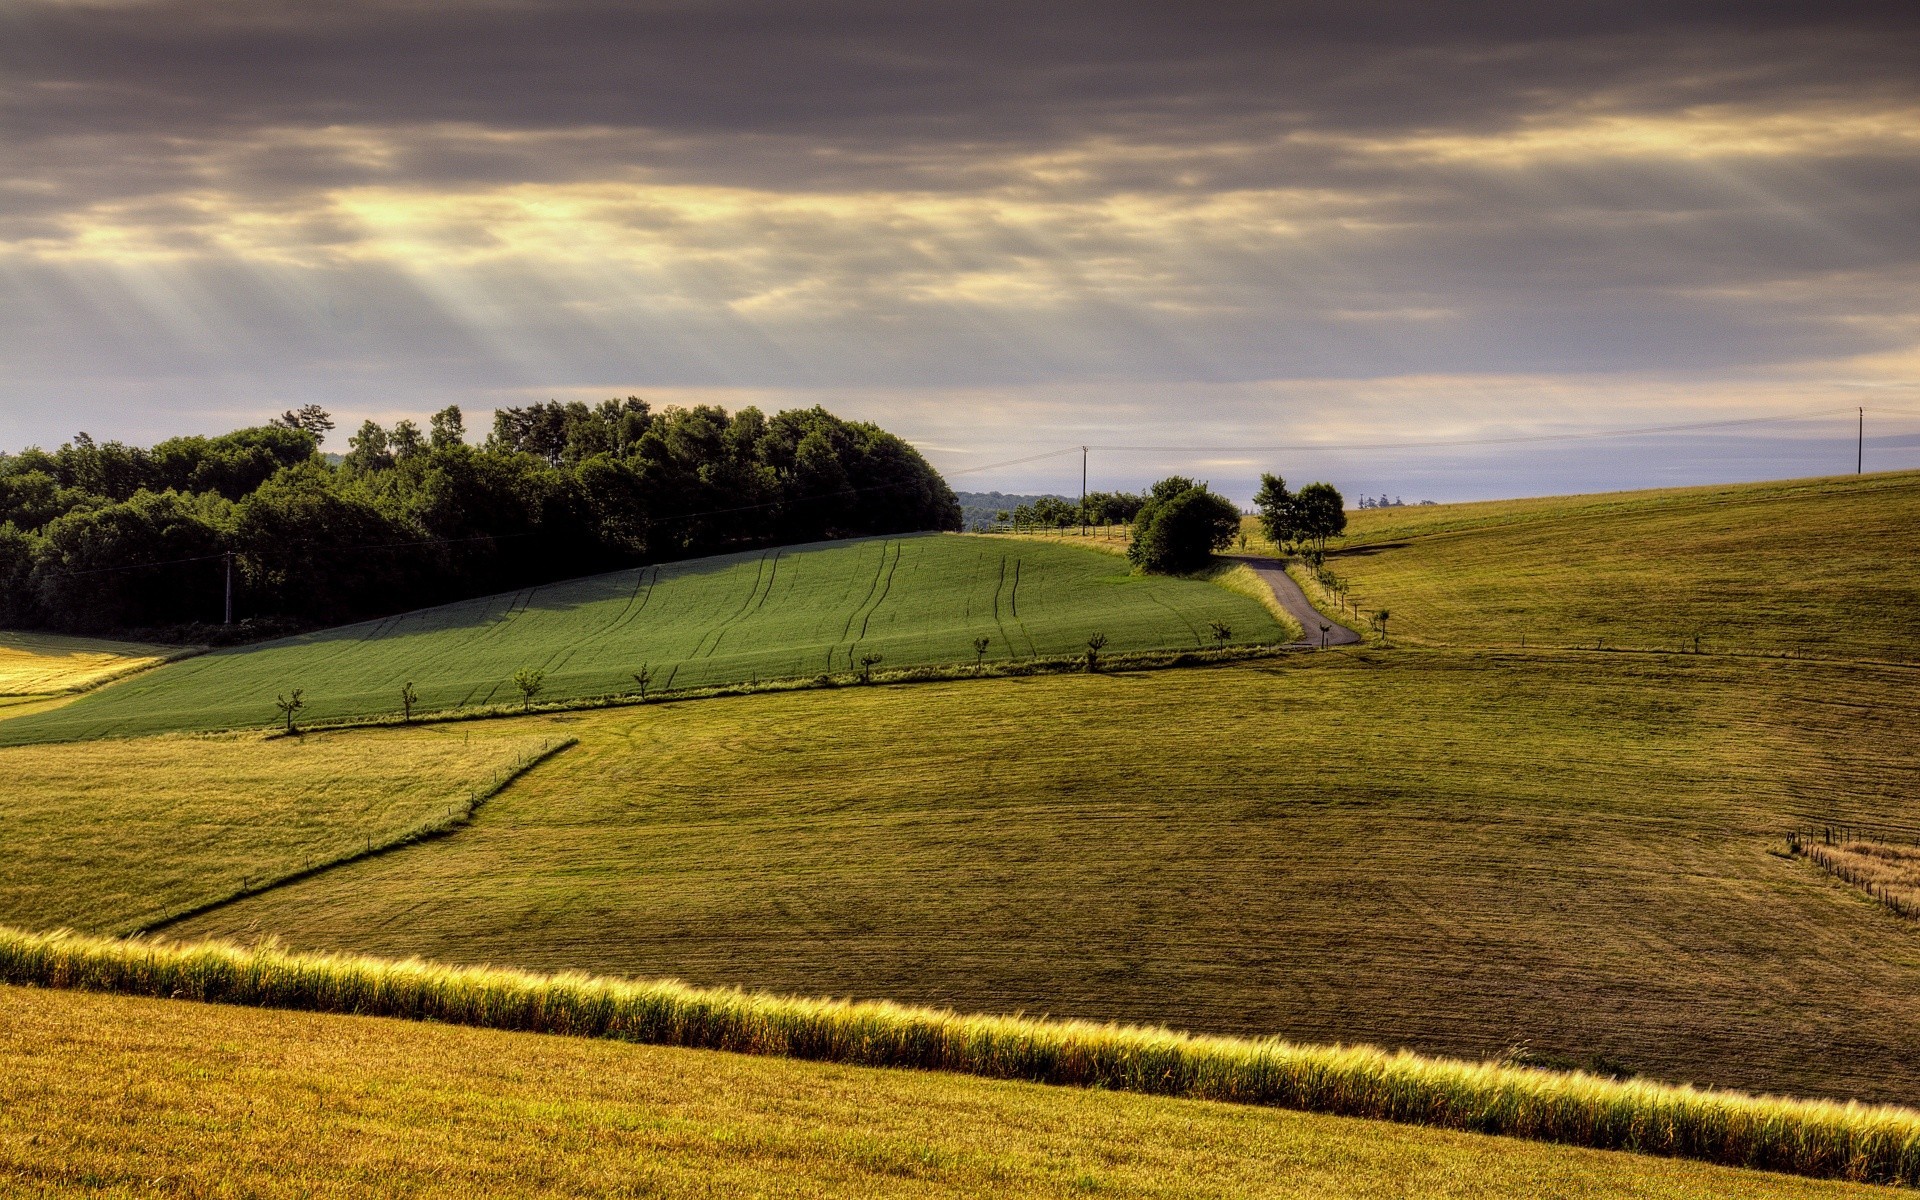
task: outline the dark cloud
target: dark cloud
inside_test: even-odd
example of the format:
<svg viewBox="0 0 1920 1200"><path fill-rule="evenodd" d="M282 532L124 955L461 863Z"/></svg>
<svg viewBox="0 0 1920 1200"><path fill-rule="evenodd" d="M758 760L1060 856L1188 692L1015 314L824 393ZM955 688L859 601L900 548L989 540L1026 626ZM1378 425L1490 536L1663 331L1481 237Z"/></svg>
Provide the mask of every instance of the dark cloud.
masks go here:
<svg viewBox="0 0 1920 1200"><path fill-rule="evenodd" d="M890 3L47 3L19 0L0 11L0 412L0 436L47 438L40 424L108 392L183 413L317 399L376 411L549 387L940 388L1360 380L1406 375L1667 373L1714 380L1903 352L1920 336L1920 9L1913 5L1769 3L1362 4Z"/></svg>

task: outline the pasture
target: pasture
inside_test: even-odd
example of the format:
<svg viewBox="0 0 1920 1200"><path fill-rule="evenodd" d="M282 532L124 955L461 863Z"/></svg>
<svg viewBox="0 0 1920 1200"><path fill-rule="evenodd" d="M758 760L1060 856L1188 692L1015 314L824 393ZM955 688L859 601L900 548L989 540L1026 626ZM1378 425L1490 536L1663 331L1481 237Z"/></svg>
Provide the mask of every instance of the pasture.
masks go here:
<svg viewBox="0 0 1920 1200"><path fill-rule="evenodd" d="M975 662L974 638L987 638L987 663L1079 655L1093 633L1107 635L1106 653L1213 645L1210 621L1226 622L1236 643L1284 642L1293 636L1257 600L1199 580L1136 576L1112 556L1065 545L958 535L921 535L774 549L639 569L523 590L248 647L219 650L119 684L58 709L0 722L0 745L271 725L276 697L301 687L307 706L301 719L315 721L399 714L402 685L415 683L420 712L518 702L511 676L524 667L544 672L543 702L637 692L634 673L648 667L655 691L857 672L870 654L888 668Z"/></svg>
<svg viewBox="0 0 1920 1200"><path fill-rule="evenodd" d="M1648 647L1720 650L1920 662L1920 471L1751 484L1350 512L1349 537L1331 551L1326 565L1351 586L1351 598L1362 611L1388 608L1393 639L1410 644Z"/></svg>
<svg viewBox="0 0 1920 1200"><path fill-rule="evenodd" d="M1898 1102L1920 1093L1920 942L1910 924L1785 851L1784 832L1807 822L1901 823L1920 784L1920 709L1909 668L1711 656L1364 651L1186 671L955 682L707 700L501 723L575 734L581 744L517 782L458 835L258 895L169 928L172 936L282 937L294 946L683 979L779 990L1342 1042L1361 1041L1471 1058L1502 1054L1719 1085ZM1874 753L1862 753L1862 725L1878 731Z"/></svg>
<svg viewBox="0 0 1920 1200"><path fill-rule="evenodd" d="M1632 1195L1657 1200L1726 1196L1798 1198L1888 1195L1883 1189L1441 1130L1206 1102L443 1025L0 987L0 1190L281 1197L385 1195L936 1196L1506 1197Z"/></svg>
<svg viewBox="0 0 1920 1200"><path fill-rule="evenodd" d="M267 739L257 734L153 737L94 744L0 749L0 819L9 869L0 878L0 924L123 933L238 891L392 841L459 808L551 737L482 726L368 730Z"/></svg>

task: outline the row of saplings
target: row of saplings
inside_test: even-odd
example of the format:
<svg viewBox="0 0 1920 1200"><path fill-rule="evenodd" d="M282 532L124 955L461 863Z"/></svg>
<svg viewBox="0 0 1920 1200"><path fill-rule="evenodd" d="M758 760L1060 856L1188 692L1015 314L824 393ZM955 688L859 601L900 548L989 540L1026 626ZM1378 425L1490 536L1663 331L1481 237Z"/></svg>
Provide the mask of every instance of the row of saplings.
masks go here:
<svg viewBox="0 0 1920 1200"><path fill-rule="evenodd" d="M514 673L510 681L522 696L523 712L530 712L532 704L545 689L545 671L527 666ZM275 704L288 734L298 733L297 715L307 707L303 689L295 688L276 697ZM1098 672L1100 655L1108 643L1107 635L1096 632L1088 638L1084 662L1086 671ZM410 680L402 686L399 695L403 720L411 723L419 699L415 684ZM654 680L654 671L648 664L632 675L637 687L631 694L644 701ZM871 683L873 669L885 660L878 652L867 652L859 658L859 682ZM991 639L982 635L972 640L976 674L984 669L984 659L991 646ZM1231 627L1223 621L1215 620L1210 623L1210 630L1218 646L1223 648L1233 635Z"/></svg>

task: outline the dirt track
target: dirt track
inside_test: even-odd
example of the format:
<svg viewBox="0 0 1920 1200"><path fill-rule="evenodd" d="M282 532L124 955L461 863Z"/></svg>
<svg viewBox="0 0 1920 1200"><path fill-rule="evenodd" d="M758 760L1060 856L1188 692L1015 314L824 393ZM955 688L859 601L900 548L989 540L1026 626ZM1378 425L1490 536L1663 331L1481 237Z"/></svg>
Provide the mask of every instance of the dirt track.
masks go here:
<svg viewBox="0 0 1920 1200"><path fill-rule="evenodd" d="M1280 603L1295 619L1304 631L1303 641L1308 645L1320 646L1320 625L1327 625L1324 644L1329 647L1359 643L1362 639L1358 633L1321 614L1310 604L1299 586L1286 572L1279 560L1247 556L1229 556L1249 566L1273 591Z"/></svg>

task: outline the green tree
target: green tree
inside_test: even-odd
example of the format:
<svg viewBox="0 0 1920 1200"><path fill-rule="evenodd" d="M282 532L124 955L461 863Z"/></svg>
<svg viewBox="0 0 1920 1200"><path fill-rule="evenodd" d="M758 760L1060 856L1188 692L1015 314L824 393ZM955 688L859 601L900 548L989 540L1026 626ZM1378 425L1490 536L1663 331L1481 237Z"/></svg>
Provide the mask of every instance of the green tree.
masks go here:
<svg viewBox="0 0 1920 1200"><path fill-rule="evenodd" d="M860 656L859 661L861 669L861 681L866 684L871 682L872 668L884 660L882 655L874 652L868 652Z"/></svg>
<svg viewBox="0 0 1920 1200"><path fill-rule="evenodd" d="M1224 648L1225 644L1232 638L1233 634L1232 628L1225 622L1218 620L1213 620L1209 622L1210 631L1218 647Z"/></svg>
<svg viewBox="0 0 1920 1200"><path fill-rule="evenodd" d="M295 724L296 714L306 706L302 689L296 688L289 693L277 696L275 705L285 719L285 730L289 735L297 732Z"/></svg>
<svg viewBox="0 0 1920 1200"><path fill-rule="evenodd" d="M1099 664L1099 654L1108 643L1107 635L1097 632L1088 638L1087 643L1086 668L1088 672L1097 672Z"/></svg>
<svg viewBox="0 0 1920 1200"><path fill-rule="evenodd" d="M639 697L644 700L649 686L653 676L653 672L649 665L643 664L641 668L632 675L638 687Z"/></svg>
<svg viewBox="0 0 1920 1200"><path fill-rule="evenodd" d="M288 429L303 431L311 435L316 445L324 442L325 435L336 427L328 412L318 404L308 404L296 410L288 410L271 423Z"/></svg>
<svg viewBox="0 0 1920 1200"><path fill-rule="evenodd" d="M1312 540L1319 549L1323 550L1328 539L1344 533L1347 519L1341 493L1330 484L1316 482L1305 486L1296 494L1294 523L1296 536Z"/></svg>
<svg viewBox="0 0 1920 1200"><path fill-rule="evenodd" d="M366 420L358 433L349 438L349 451L341 464L350 471L369 474L387 469L395 464L388 432L373 420Z"/></svg>
<svg viewBox="0 0 1920 1200"><path fill-rule="evenodd" d="M400 693L400 697L403 708L403 721L410 723L412 719L413 710L418 698L414 683L408 680L403 686Z"/></svg>
<svg viewBox="0 0 1920 1200"><path fill-rule="evenodd" d="M435 450L445 450L465 444L465 432L463 415L459 406L449 406L431 415L429 431L429 446Z"/></svg>
<svg viewBox="0 0 1920 1200"><path fill-rule="evenodd" d="M1229 501L1208 491L1206 485L1177 477L1159 482L1134 523L1127 556L1136 566L1151 573L1178 574L1193 572L1206 566L1214 552L1228 547L1238 532L1241 516L1238 508Z"/></svg>
<svg viewBox="0 0 1920 1200"><path fill-rule="evenodd" d="M540 669L523 667L515 672L511 680L513 684L523 695L523 711L530 711L531 704L544 688L544 672Z"/></svg>
<svg viewBox="0 0 1920 1200"><path fill-rule="evenodd" d="M1260 488L1253 499L1264 535L1278 547L1292 540L1295 532L1296 511L1295 498L1288 490L1282 477L1268 473L1262 473Z"/></svg>
<svg viewBox="0 0 1920 1200"><path fill-rule="evenodd" d="M976 655L976 674L983 668L984 657L991 644L990 637L980 636L973 639L972 647Z"/></svg>

